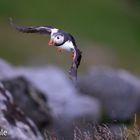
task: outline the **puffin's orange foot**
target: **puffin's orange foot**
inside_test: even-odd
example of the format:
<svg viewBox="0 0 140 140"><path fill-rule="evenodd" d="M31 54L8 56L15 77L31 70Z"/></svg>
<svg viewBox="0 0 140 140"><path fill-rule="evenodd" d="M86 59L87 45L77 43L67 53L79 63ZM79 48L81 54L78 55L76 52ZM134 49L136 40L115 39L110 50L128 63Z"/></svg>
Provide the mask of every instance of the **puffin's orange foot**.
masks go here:
<svg viewBox="0 0 140 140"><path fill-rule="evenodd" d="M57 48L57 52L59 55L62 51L62 49L61 48Z"/></svg>
<svg viewBox="0 0 140 140"><path fill-rule="evenodd" d="M72 54L72 58L74 61L74 51Z"/></svg>

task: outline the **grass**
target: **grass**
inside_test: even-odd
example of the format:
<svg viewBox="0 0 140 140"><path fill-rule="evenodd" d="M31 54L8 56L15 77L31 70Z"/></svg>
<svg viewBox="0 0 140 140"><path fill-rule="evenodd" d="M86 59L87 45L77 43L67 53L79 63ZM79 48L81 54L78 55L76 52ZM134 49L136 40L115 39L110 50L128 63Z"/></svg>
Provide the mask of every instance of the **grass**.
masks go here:
<svg viewBox="0 0 140 140"><path fill-rule="evenodd" d="M119 131L113 132L112 131L109 126L105 124L93 126L92 129L93 130L86 130L84 131L79 128L76 125L73 131L73 139L70 140L117 140L115 139L124 140L139 140L140 138L140 129L139 125L138 125L136 120L136 116L135 115L134 124L130 127L123 125L122 127L121 125ZM48 140L60 140L57 136L57 134L48 132L46 130L45 135L45 139ZM61 138L61 140L67 140L62 138Z"/></svg>

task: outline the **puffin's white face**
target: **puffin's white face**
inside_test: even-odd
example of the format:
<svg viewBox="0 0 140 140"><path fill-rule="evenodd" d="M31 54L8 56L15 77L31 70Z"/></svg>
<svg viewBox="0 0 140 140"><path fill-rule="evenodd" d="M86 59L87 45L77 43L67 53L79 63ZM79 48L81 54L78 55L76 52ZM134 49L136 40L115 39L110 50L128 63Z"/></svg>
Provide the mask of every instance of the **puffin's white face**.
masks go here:
<svg viewBox="0 0 140 140"><path fill-rule="evenodd" d="M55 29L52 29L51 33L51 37L48 44L49 45L51 46L52 45L58 46L64 43L64 35L59 33L58 34L58 29L54 28Z"/></svg>
<svg viewBox="0 0 140 140"><path fill-rule="evenodd" d="M53 40L55 44L59 45L63 43L64 41L64 35L60 34L55 34L57 35L52 36L52 40Z"/></svg>

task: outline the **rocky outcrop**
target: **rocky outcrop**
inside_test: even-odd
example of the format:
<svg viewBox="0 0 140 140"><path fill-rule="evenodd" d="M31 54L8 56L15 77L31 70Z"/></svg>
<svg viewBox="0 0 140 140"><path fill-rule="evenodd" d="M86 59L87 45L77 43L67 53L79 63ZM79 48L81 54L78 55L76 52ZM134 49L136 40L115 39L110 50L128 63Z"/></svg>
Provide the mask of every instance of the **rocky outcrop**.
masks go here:
<svg viewBox="0 0 140 140"><path fill-rule="evenodd" d="M120 71L122 70L117 71L107 68L96 68L91 70L88 74L80 78L78 84L79 87L81 92L85 94L95 98L96 97L102 104L102 108L107 118L111 121L115 122L126 121L130 119L134 116L134 114L138 112L139 108L140 92L140 80L132 75L125 71Z"/></svg>
<svg viewBox="0 0 140 140"><path fill-rule="evenodd" d="M91 122L93 123L98 121L100 117L100 104L98 100L94 98L91 98L87 96L79 94L77 90L71 82L63 72L63 71L55 67L49 66L40 68L30 67L18 67L16 68L1 60L0 63L0 70L1 68L0 78L3 83L7 89L13 93L13 96L16 102L24 111L36 124L40 130L46 128L48 131L48 125L51 125L53 130L56 131L57 135L62 135L68 140L68 136L73 133L72 127L74 122L81 127L80 122L84 121L88 123ZM5 72L8 71L8 74Z"/></svg>
<svg viewBox="0 0 140 140"><path fill-rule="evenodd" d="M5 88L1 82L0 85L0 128L1 132L5 132L5 135L4 133L0 135L0 139L11 140L29 140L27 139L34 140L43 140L43 138L40 133L36 126L35 125L32 121L32 120L27 117L26 116L24 113L15 103L11 93L7 90Z"/></svg>
<svg viewBox="0 0 140 140"><path fill-rule="evenodd" d="M2 80L2 82L7 90L11 92L13 97L16 102L17 105L23 110L25 114L31 118L33 120L40 130L42 132L45 127L50 125L52 121L51 120L52 118L50 114L50 110L47 104L47 100L48 100L46 96L29 82L23 77L21 76L13 78Z"/></svg>
<svg viewBox="0 0 140 140"><path fill-rule="evenodd" d="M52 134L52 137L56 136L60 139L64 138L68 140L72 140L74 136L78 135L82 132L82 137L86 137L88 133L92 138L97 130L97 134L102 135L102 131L107 127L102 127L101 133L96 124L104 122L104 123L109 122L108 127L115 137L117 137L116 133L120 127L122 128L121 122L126 122L130 121L134 114L140 111L140 106L139 102L140 98L140 80L134 76L124 71L119 70L117 71L107 68L97 68L93 69L87 74L78 78L77 86L76 88L63 71L58 68L53 66L35 67L15 67L10 65L6 62L0 59L0 80L4 86L10 93L6 97L4 93L4 95L0 97L3 101L4 96L8 101L12 92L12 96L9 103L2 101L5 106L3 112L3 119L0 118L0 127L1 123L4 119L11 121L13 126L19 122L24 121L25 125L30 125L29 128L34 135L37 129L33 129L35 125L36 125L42 134L48 139ZM19 114L14 110L22 110L23 113ZM4 112L5 108L9 109L10 113ZM17 117L16 121L12 119L15 118ZM25 118L29 117L31 119L25 119ZM30 124L28 120L32 120ZM13 105L13 102L18 105ZM93 130L93 126L94 127L96 131ZM10 131L11 127L7 130ZM20 119L23 117L25 117L24 119ZM7 129L4 126L3 129ZM118 135L118 139L120 138Z"/></svg>

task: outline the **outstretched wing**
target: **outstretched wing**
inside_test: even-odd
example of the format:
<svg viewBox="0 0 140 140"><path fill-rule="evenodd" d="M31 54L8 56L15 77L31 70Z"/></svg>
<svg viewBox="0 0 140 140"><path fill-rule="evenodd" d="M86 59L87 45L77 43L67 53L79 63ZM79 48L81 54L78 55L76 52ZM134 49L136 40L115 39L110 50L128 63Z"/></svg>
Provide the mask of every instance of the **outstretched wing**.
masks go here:
<svg viewBox="0 0 140 140"><path fill-rule="evenodd" d="M51 32L51 28L52 29L54 28L50 26L29 26L31 27L25 26L18 26L14 24L12 18L10 18L10 23L12 26L13 27L17 30L24 33L36 33L45 34L49 34L50 36Z"/></svg>
<svg viewBox="0 0 140 140"><path fill-rule="evenodd" d="M77 70L80 64L82 56L82 52L76 47L74 52L74 56L75 56L73 61L69 70L69 75L71 79L75 82L77 79Z"/></svg>

